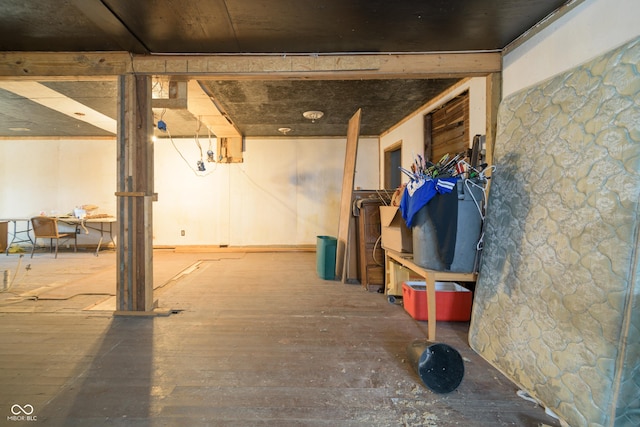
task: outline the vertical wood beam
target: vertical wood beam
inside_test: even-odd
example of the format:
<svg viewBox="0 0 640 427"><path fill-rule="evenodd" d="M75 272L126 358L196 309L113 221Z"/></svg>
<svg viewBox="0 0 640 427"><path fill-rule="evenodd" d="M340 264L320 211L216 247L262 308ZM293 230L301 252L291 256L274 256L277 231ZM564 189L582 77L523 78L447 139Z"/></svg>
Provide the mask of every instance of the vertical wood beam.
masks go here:
<svg viewBox="0 0 640 427"><path fill-rule="evenodd" d="M423 130L424 140L424 150L422 154L425 160L432 161L433 133L433 128L432 124L433 120L433 113L429 112L428 114L425 114L423 118L424 122Z"/></svg>
<svg viewBox="0 0 640 427"><path fill-rule="evenodd" d="M502 73L491 73L486 78L486 136L485 140L486 156L486 161L489 165L493 165L494 161L494 151L497 133L497 129L498 111L502 95ZM490 189L491 181L488 181L486 190L488 195Z"/></svg>
<svg viewBox="0 0 640 427"><path fill-rule="evenodd" d="M155 198L153 191L153 118L151 102L151 77L144 75L124 75L119 77L119 110L118 131L117 188L118 240L117 248L118 270L117 278L116 313L137 312L152 312L154 307L153 300L152 208L152 202Z"/></svg>
<svg viewBox="0 0 640 427"><path fill-rule="evenodd" d="M493 164L493 158L497 129L498 108L501 100L501 88L502 82L501 77L501 73L491 73L486 78L486 159L489 165Z"/></svg>

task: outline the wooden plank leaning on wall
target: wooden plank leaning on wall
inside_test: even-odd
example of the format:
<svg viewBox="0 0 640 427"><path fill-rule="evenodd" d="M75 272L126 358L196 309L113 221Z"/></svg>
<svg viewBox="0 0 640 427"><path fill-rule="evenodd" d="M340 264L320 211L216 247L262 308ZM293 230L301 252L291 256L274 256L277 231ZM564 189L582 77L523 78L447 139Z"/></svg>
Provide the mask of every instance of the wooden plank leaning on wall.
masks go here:
<svg viewBox="0 0 640 427"><path fill-rule="evenodd" d="M357 149L360 127L361 109L358 109L349 121L347 136L345 162L343 179L338 233L336 253L336 275L343 283L347 281L345 274L348 262L348 249L351 224L351 209L353 194Z"/></svg>

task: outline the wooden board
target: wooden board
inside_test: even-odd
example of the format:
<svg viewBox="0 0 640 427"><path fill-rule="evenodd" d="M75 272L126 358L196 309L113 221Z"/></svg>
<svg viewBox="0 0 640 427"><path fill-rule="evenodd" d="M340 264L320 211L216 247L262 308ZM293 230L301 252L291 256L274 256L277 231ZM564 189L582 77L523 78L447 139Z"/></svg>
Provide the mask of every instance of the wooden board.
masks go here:
<svg viewBox="0 0 640 427"><path fill-rule="evenodd" d="M486 149L486 153L485 160L489 165L493 165L493 157L497 131L498 110L502 94L501 89L502 77L501 73L493 73L486 77L487 85L486 84L487 90L486 98L487 102L486 113L486 139L485 143ZM491 184L491 180L488 181L486 191L488 196Z"/></svg>
<svg viewBox="0 0 640 427"><path fill-rule="evenodd" d="M444 155L448 153L452 156L468 149L470 144L469 135L469 91L465 92L447 103L441 108L432 113L432 129L431 152L426 155L431 161L436 162Z"/></svg>
<svg viewBox="0 0 640 427"><path fill-rule="evenodd" d="M0 83L0 89L8 91L51 109L59 112L75 119L83 121L106 131L116 134L117 130L117 121L75 100L40 83L32 81L4 81Z"/></svg>
<svg viewBox="0 0 640 427"><path fill-rule="evenodd" d="M199 82L195 80L188 81L187 107L190 112L207 127L220 139L222 137L237 138L241 138L241 134L236 128L223 114L213 102L209 94L204 91Z"/></svg>
<svg viewBox="0 0 640 427"><path fill-rule="evenodd" d="M436 281L473 282L477 281L477 273L466 273L430 270L417 265L413 261L413 254L401 253L387 249L385 252L385 271L397 270L399 268L393 265L395 263L415 273L425 279L428 309L428 340L432 342L436 342L436 296L435 285ZM387 274L386 279L392 279L397 280L406 277L406 273ZM401 283L385 283L386 289L401 289Z"/></svg>
<svg viewBox="0 0 640 427"><path fill-rule="evenodd" d="M317 78L349 79L370 78L441 78L480 76L501 71L501 52L433 53L330 55L207 55L130 55L124 52L63 52L0 52L0 78L5 77L58 76L63 79L75 78L85 76L117 76L134 72L148 74L177 74L215 79L271 79L297 77L308 78L310 73Z"/></svg>
<svg viewBox="0 0 640 427"><path fill-rule="evenodd" d="M6 251L8 244L8 222L4 221L0 221L0 252L2 252Z"/></svg>
<svg viewBox="0 0 640 427"><path fill-rule="evenodd" d="M33 405L37 422L2 422L6 426L29 427L106 425L107 416L114 426L216 426L406 426L560 426L541 407L516 395L517 387L468 347L466 322L438 322L438 341L455 348L465 360L464 380L455 392L438 396L424 386L407 359L407 344L425 335L425 322L412 319L400 305L389 304L383 295L365 292L358 286L330 286L316 275L316 261L314 253L251 253L232 259L204 254L180 254L159 250L154 264L159 291L160 307L177 310L169 317L134 316L113 318L107 314L69 309L75 305L83 307L79 299L25 301L0 307L3 318L0 327L2 369L0 375L3 417L14 403ZM51 277L64 284L78 279L78 263L83 262L82 270L104 271L106 258L70 253L56 259L42 255L25 282L37 289L51 284ZM15 268L16 256L0 256L0 271L3 263ZM111 262L112 278L119 267ZM196 262L198 267L183 275Z"/></svg>
<svg viewBox="0 0 640 427"><path fill-rule="evenodd" d="M348 128L344 172L343 179L339 223L336 253L336 276L340 278L344 283L346 279L344 275L346 262L347 244L349 237L351 210L351 205L353 192L355 172L357 149L360 127L361 109L358 109L349 121Z"/></svg>
<svg viewBox="0 0 640 427"><path fill-rule="evenodd" d="M117 193L118 225L118 244L116 249L119 268L117 278L117 308L118 312L143 311L153 311L153 289L152 202L158 198L153 192L153 142L150 136L153 134L153 116L151 106L151 81L149 76L127 76L120 77L119 88L119 121L121 125L118 131Z"/></svg>

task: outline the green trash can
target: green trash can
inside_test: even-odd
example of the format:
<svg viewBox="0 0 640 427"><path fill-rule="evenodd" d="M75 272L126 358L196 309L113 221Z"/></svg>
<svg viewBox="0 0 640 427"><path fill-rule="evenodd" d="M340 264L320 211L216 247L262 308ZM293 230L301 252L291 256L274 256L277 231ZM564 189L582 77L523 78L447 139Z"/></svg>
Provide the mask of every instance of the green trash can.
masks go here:
<svg viewBox="0 0 640 427"><path fill-rule="evenodd" d="M335 280L336 251L337 247L337 238L329 236L317 236L316 261L317 259L317 273L320 278L327 280Z"/></svg>

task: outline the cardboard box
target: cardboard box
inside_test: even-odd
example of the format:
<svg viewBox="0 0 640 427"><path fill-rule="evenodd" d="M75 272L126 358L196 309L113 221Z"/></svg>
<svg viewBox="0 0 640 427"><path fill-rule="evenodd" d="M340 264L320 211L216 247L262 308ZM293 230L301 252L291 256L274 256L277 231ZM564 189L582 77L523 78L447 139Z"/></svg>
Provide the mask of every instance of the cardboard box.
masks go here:
<svg viewBox="0 0 640 427"><path fill-rule="evenodd" d="M472 299L472 292L457 283L451 282L435 282L436 298L436 321L469 321L471 317ZM426 291L426 283L422 281L403 282L403 305L406 311L416 320L428 320L428 307Z"/></svg>
<svg viewBox="0 0 640 427"><path fill-rule="evenodd" d="M381 240L383 248L393 250L399 252L413 252L412 230L406 226L405 222L398 207L390 206L380 206L381 233L382 237Z"/></svg>

